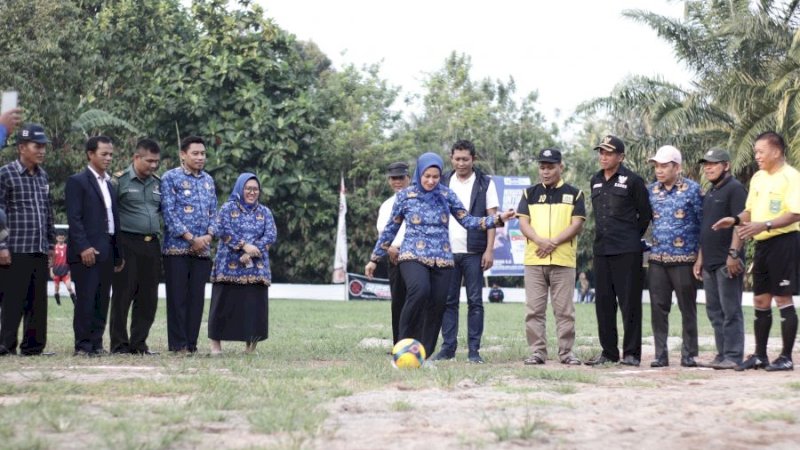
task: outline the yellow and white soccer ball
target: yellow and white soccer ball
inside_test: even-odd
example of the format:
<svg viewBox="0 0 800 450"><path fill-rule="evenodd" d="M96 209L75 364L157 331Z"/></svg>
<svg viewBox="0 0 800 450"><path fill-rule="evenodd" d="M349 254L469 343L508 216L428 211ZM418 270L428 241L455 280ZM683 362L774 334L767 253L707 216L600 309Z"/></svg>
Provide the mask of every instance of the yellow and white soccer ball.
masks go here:
<svg viewBox="0 0 800 450"><path fill-rule="evenodd" d="M392 348L393 364L396 368L405 369L415 369L421 367L425 360L426 356L426 352L423 345L418 341L412 338L407 338L400 341Z"/></svg>

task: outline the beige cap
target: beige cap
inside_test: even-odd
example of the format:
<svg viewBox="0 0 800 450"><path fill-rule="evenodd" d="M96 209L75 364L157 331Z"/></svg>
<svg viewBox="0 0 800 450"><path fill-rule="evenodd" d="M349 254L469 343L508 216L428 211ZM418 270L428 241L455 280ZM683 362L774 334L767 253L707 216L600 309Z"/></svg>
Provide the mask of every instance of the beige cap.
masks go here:
<svg viewBox="0 0 800 450"><path fill-rule="evenodd" d="M648 160L662 164L665 163L673 162L681 165L682 161L682 157L680 151L675 147L670 145L666 145L661 147L657 150L656 155Z"/></svg>

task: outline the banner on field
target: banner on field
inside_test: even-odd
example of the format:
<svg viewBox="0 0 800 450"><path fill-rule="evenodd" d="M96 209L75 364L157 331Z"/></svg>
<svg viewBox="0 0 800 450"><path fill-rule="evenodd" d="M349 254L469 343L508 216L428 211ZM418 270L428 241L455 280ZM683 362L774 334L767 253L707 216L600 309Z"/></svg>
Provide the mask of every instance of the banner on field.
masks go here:
<svg viewBox="0 0 800 450"><path fill-rule="evenodd" d="M365 276L353 273L348 273L347 288L347 296L348 300L391 300L391 295L389 281L388 279L376 278L369 279Z"/></svg>
<svg viewBox="0 0 800 450"><path fill-rule="evenodd" d="M496 230L494 249L494 263L492 268L484 273L485 276L524 276L524 258L526 239L520 230L518 219L512 219L506 223L504 227ZM524 190L531 185L530 177L524 176L496 176L491 176L497 188L501 212L510 209L517 209Z"/></svg>

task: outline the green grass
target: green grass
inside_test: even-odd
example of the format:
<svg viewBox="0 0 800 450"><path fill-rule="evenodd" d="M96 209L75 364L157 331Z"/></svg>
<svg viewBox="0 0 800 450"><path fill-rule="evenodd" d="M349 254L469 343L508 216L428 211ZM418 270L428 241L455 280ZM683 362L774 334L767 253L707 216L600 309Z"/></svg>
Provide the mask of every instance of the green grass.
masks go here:
<svg viewBox="0 0 800 450"><path fill-rule="evenodd" d="M416 390L431 388L452 389L464 381L478 386L504 386L504 380L534 381L530 392L547 391L566 396L578 392L584 385L598 383L602 373L560 367L555 360L542 370L521 364L528 353L524 330L524 304L485 304L486 320L483 343L484 366L465 363L465 306L461 311L461 327L458 360L439 364L434 370L394 370L386 353L391 336L389 303L385 302L332 302L276 300L270 301L270 339L260 344L256 355L243 355L244 343L223 342L224 355L210 358L204 322L199 353L188 358L167 353L165 306L162 301L148 344L161 356L111 356L97 359L73 358L72 308L68 301L60 308L51 301L47 350L56 352L56 356L31 358L9 357L0 359L0 437L3 448L56 448L69 441L73 446L91 448L120 448L225 447L226 441L206 441L219 435L249 435L254 448L298 448L321 432L320 427L329 414L325 405L333 400L364 391L396 386ZM576 352L581 358L598 352L594 305L576 305L577 335ZM528 417L521 423L493 424L497 439L530 439L548 426L536 417ZM557 355L554 321L548 312L550 356ZM697 308L701 335L712 335L702 306ZM386 406L393 411L413 411L413 404L400 400ZM676 307L671 317L671 335L680 335L680 317ZM645 336L650 335L649 308L645 304L643 330ZM359 345L374 340L385 340L386 346Z"/></svg>

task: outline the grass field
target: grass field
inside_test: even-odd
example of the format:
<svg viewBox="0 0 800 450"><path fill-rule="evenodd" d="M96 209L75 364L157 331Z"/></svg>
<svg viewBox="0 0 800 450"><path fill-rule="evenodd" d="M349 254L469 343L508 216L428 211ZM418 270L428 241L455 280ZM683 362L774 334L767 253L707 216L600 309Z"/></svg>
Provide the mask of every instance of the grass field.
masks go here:
<svg viewBox="0 0 800 450"><path fill-rule="evenodd" d="M387 353L391 336L388 302L333 302L274 300L270 302L270 338L259 345L256 355L243 355L244 343L223 343L223 356L209 357L204 323L199 354L186 357L166 353L166 313L162 302L149 342L151 349L163 352L157 356L109 356L101 358L77 358L72 356L72 308L68 301L62 306L50 305L48 350L58 354L48 357L7 357L0 359L0 448L102 448L129 449L170 448L302 448L321 435L321 424L331 413L321 406L336 399L400 383L407 389L449 388L466 380L481 385L494 382L501 390L528 389L503 380L535 378L562 395L572 393L580 383L596 383L598 371L568 370L533 371L520 363L528 353L524 333L522 304L486 304L486 322L482 352L488 364L467 365L462 340L457 361L440 364L433 370L400 371L392 368ZM599 351L593 305L578 304L576 354L584 360ZM491 424L497 438L526 431L499 423ZM713 335L702 305L697 308L701 336ZM676 306L671 316L671 336L680 336L680 316ZM556 354L553 321L549 310L548 327L551 357ZM396 412L415 408L406 400L397 400L389 406ZM643 330L645 337L650 336L649 309L645 304ZM746 329L751 329L752 309L746 309ZM462 304L460 336L464 336L465 308ZM711 352L708 344L700 352ZM777 325L772 334L780 335Z"/></svg>

